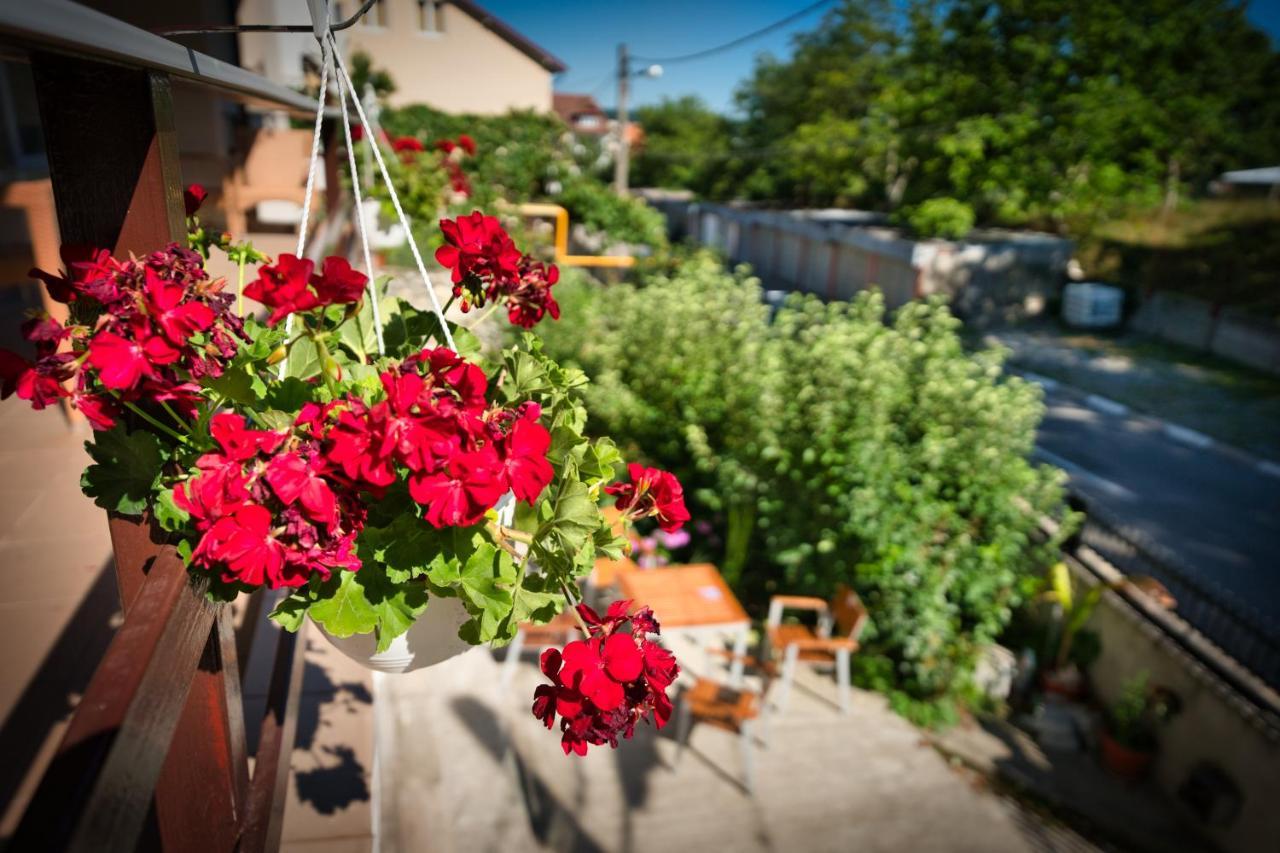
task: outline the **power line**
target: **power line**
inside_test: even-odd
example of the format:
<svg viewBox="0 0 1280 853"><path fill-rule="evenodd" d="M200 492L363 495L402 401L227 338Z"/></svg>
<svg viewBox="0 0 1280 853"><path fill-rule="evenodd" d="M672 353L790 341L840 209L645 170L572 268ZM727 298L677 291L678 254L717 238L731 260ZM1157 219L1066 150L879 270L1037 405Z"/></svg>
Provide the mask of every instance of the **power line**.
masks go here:
<svg viewBox="0 0 1280 853"><path fill-rule="evenodd" d="M671 57L661 57L633 56L633 59L649 63L664 64L672 64L697 60L735 48L742 44L783 27L801 18L822 7L830 4L834 0L819 0L802 9L767 26L720 45L692 53Z"/></svg>

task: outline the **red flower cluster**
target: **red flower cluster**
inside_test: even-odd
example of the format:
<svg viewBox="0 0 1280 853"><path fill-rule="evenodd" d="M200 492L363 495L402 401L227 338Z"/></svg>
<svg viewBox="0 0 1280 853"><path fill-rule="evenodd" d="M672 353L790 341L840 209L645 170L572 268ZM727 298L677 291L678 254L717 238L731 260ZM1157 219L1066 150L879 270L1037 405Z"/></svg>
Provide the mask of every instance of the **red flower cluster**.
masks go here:
<svg viewBox="0 0 1280 853"><path fill-rule="evenodd" d="M315 272L315 262L284 253L275 264L260 266L258 278L245 287L244 294L271 309L267 324L273 326L290 314L303 312L324 306L359 302L364 296L367 277L355 269L342 257L332 256L326 258L319 273Z"/></svg>
<svg viewBox="0 0 1280 853"><path fill-rule="evenodd" d="M186 413L192 410L199 387L190 380L219 375L238 349L237 338L245 338L241 321L231 312L231 296L222 292L223 281L210 281L199 254L173 244L142 259L118 260L102 249L85 253L63 247L68 273L59 277L36 269L31 274L44 282L53 300L71 305L74 321L64 325L49 317L36 318L24 325L24 335L35 344L37 360L33 363L12 352L0 351L0 398L15 393L38 409L69 395L96 429L110 429L118 410L114 396L101 394L102 388L127 401L148 399L173 403ZM74 391L65 387L74 378Z"/></svg>
<svg viewBox="0 0 1280 853"><path fill-rule="evenodd" d="M386 398L370 407L354 396L303 415L315 422L317 434L324 437L323 454L328 463L354 484L380 494L405 471L410 497L424 508L424 518L436 528L477 524L508 490L531 505L551 480L554 472L546 457L551 435L538 421L542 409L532 402L513 409L491 406L486 401L487 379L482 370L446 348L428 349L406 360L399 368L380 374Z"/></svg>
<svg viewBox="0 0 1280 853"><path fill-rule="evenodd" d="M561 311L550 290L559 280L559 269L521 254L496 217L486 216L477 211L453 220L441 220L440 227L447 242L436 251L436 259L442 265L451 269L454 296L460 299L463 312L492 300L506 299L509 321L529 329L548 314L555 320Z"/></svg>
<svg viewBox="0 0 1280 853"><path fill-rule="evenodd" d="M192 555L193 564L220 572L222 581L274 588L303 586L315 573L327 579L334 570L359 570L361 563L355 552L355 538L364 525L365 509L355 488L335 472L320 451L320 442L303 428L293 433L250 429L239 414L224 412L213 417L209 430L221 449L199 457L195 476L174 489L174 502L190 514L193 523L202 536Z"/></svg>
<svg viewBox="0 0 1280 853"><path fill-rule="evenodd" d="M560 309L550 289L559 281L559 269L554 265L549 265L525 255L519 263L520 278L518 282L507 290L508 319L512 324L530 329L548 314L554 319L559 319Z"/></svg>
<svg viewBox="0 0 1280 853"><path fill-rule="evenodd" d="M418 153L422 153L426 150L424 144L416 138L411 136L403 136L395 139L391 142L391 146L394 152L398 154L404 163L410 163Z"/></svg>
<svg viewBox="0 0 1280 853"><path fill-rule="evenodd" d="M454 151L459 150L470 156L475 156L477 149L474 139L467 134L460 134L456 140L444 139L438 140L435 144L438 150L447 155L453 154Z"/></svg>
<svg viewBox="0 0 1280 853"><path fill-rule="evenodd" d="M444 139L438 140L435 144L437 150L441 152L443 156L442 162L449 177L450 187L454 193L466 197L471 196L471 187L466 175L462 168L461 163L463 156L474 156L477 149L474 141L468 134L461 134L456 140Z"/></svg>
<svg viewBox="0 0 1280 853"><path fill-rule="evenodd" d="M558 713L561 717L562 747L565 753L586 754L588 745L609 744L616 749L619 737L630 739L637 723L651 715L657 728L664 727L672 714L672 705L665 692L680 673L674 655L648 637L660 633L659 625L647 606L628 616L631 601L614 601L603 619L583 603L576 607L591 633L587 639L569 642L562 651L552 648L544 652L540 661L543 674L553 682L536 687L532 711L550 730ZM630 621L630 634L619 631Z"/></svg>
<svg viewBox="0 0 1280 853"><path fill-rule="evenodd" d="M615 507L631 519L655 517L660 527L667 532L678 531L691 517L685 505L682 486L673 474L668 472L632 463L627 467L631 482L611 484L604 489L606 493L617 496Z"/></svg>

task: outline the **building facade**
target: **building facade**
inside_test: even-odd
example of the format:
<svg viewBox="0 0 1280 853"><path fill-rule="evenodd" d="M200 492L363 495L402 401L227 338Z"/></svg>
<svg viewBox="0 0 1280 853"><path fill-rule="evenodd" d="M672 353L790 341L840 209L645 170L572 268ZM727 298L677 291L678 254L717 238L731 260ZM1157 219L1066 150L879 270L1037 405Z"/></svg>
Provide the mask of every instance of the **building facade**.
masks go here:
<svg viewBox="0 0 1280 853"><path fill-rule="evenodd" d="M551 112L553 76L565 70L564 63L470 0L379 0L359 23L339 33L339 44L347 60L361 50L372 58L374 67L389 73L397 90L386 99L390 107L421 103L451 113L499 114L517 109ZM242 66L285 85L299 87L306 81L306 62L315 63L320 53L311 34L241 33L240 56ZM305 3L295 0L245 0L238 8L239 23L305 23ZM360 4L353 0L335 3L334 16L338 21L354 13Z"/></svg>

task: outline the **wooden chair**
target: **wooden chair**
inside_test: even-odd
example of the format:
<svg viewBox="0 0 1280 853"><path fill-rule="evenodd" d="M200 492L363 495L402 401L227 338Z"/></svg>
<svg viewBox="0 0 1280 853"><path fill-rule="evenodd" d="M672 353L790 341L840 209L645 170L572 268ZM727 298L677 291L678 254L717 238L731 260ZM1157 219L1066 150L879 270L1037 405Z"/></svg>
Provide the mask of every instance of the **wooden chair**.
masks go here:
<svg viewBox="0 0 1280 853"><path fill-rule="evenodd" d="M761 684L758 690L731 686L718 678L694 676L693 684L682 692L678 699L676 738L678 746L676 762L683 756L694 722L704 723L738 734L743 774L743 786L748 793L754 793L754 773L753 740L758 740L763 747L767 740L768 707L765 697L770 685L773 668L767 665L756 666L756 661L725 652L722 657L755 667L761 673Z"/></svg>
<svg viewBox="0 0 1280 853"><path fill-rule="evenodd" d="M850 711L849 665L852 653L858 649L858 640L868 618L867 610L855 592L845 585L840 585L830 603L815 597L781 595L772 597L764 637L765 647L761 655L762 660L771 662L774 653L780 650L784 655L777 707L779 712L785 710L796 668L801 664L816 667L834 667L839 688L839 703L842 714ZM806 610L816 612L818 617L815 629L801 624L783 624L782 620L786 610Z"/></svg>

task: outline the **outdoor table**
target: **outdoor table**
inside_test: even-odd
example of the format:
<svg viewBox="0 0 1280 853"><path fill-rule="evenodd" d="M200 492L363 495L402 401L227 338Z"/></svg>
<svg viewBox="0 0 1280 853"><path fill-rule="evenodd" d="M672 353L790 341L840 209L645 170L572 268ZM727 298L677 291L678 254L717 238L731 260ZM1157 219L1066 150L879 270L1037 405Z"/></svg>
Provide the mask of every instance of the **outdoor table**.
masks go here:
<svg viewBox="0 0 1280 853"><path fill-rule="evenodd" d="M618 573L617 581L623 597L633 600L636 606L649 606L664 629L681 627L720 628L734 636L733 658L730 670L730 683L736 688L741 682L750 626L750 618L713 563L700 563Z"/></svg>

